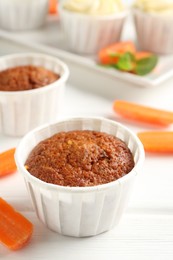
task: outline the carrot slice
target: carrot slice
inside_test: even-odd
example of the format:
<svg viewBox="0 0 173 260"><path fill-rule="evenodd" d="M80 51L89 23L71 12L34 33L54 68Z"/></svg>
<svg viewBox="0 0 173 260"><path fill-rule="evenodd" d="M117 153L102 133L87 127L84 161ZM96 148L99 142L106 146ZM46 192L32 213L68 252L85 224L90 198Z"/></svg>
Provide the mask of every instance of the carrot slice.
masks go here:
<svg viewBox="0 0 173 260"><path fill-rule="evenodd" d="M141 51L142 52L136 52L135 57L137 60L138 60L149 57L153 55L153 53Z"/></svg>
<svg viewBox="0 0 173 260"><path fill-rule="evenodd" d="M56 14L57 12L57 0L49 0L49 13L52 14Z"/></svg>
<svg viewBox="0 0 173 260"><path fill-rule="evenodd" d="M0 199L0 241L11 250L17 250L21 248L28 242L31 237L33 230L33 224L22 215L18 212L15 211L14 208L1 198Z"/></svg>
<svg viewBox="0 0 173 260"><path fill-rule="evenodd" d="M100 50L98 54L98 57L101 64L106 65L116 64L117 63L119 59L119 55L121 55L127 52L134 54L136 50L134 44L131 42L118 42L116 43L111 45L107 47Z"/></svg>
<svg viewBox="0 0 173 260"><path fill-rule="evenodd" d="M16 171L17 169L14 158L15 148L13 148L11 149L6 151L2 153L0 153L0 177L10 174Z"/></svg>
<svg viewBox="0 0 173 260"><path fill-rule="evenodd" d="M159 132L153 131L149 131L147 132L141 132L137 134L143 145L146 152L150 152L167 153L173 153L173 132L169 131L161 132L163 131L157 131Z"/></svg>
<svg viewBox="0 0 173 260"><path fill-rule="evenodd" d="M141 105L134 103L129 102L121 100L116 100L115 102L114 100L113 107L114 111L119 114L125 118L136 121L146 123L158 125L163 126L167 126L172 123L173 123L173 112L168 111L164 110L161 110L146 106Z"/></svg>

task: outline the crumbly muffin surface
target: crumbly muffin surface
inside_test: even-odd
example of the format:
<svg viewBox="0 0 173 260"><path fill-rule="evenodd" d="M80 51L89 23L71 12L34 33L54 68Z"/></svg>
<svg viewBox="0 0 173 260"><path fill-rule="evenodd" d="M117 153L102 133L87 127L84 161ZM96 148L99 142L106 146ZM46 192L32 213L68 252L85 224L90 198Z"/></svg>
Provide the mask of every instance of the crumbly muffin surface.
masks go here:
<svg viewBox="0 0 173 260"><path fill-rule="evenodd" d="M60 75L57 74L42 67L33 66L29 65L30 66L20 66L8 69L0 72L0 91L16 91L29 90L38 88L43 87L47 85L52 83L60 78Z"/></svg>
<svg viewBox="0 0 173 260"><path fill-rule="evenodd" d="M81 187L88 186L93 186L108 183L117 179L129 173L134 166L134 162L132 154L126 144L119 139L111 135L101 132L85 130L77 131L61 132L39 143L31 152L26 162L26 168L32 175L48 183L72 187L77 186Z"/></svg>

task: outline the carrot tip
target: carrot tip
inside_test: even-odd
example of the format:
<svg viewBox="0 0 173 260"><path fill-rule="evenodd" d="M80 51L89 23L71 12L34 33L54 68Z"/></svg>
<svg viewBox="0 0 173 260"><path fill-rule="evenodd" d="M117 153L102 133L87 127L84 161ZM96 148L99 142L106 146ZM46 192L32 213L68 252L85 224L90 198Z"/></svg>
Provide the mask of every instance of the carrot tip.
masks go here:
<svg viewBox="0 0 173 260"><path fill-rule="evenodd" d="M0 153L0 177L2 177L12 173L16 172L17 168L14 158L15 148L11 148L13 149L10 149L4 152Z"/></svg>

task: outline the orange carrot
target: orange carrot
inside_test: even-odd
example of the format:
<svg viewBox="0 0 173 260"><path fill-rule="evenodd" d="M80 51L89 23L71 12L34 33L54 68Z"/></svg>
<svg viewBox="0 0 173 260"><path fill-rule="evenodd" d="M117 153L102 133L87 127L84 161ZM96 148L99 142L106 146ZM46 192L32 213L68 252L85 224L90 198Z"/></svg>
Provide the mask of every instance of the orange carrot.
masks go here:
<svg viewBox="0 0 173 260"><path fill-rule="evenodd" d="M0 153L0 177L10 174L16 171L17 169L14 158L15 148L13 148L11 149L6 151L2 153Z"/></svg>
<svg viewBox="0 0 173 260"><path fill-rule="evenodd" d="M165 131L166 132L156 131L151 131L147 132L141 132L137 134L139 138L143 144L144 148L146 152L150 152L167 153L173 153L173 132L169 131L171 132Z"/></svg>
<svg viewBox="0 0 173 260"><path fill-rule="evenodd" d="M118 56L127 52L134 54L136 50L134 44L131 42L118 42L116 43L111 45L107 47L100 50L98 54L98 57L101 64L106 65L116 64L118 62L119 58Z"/></svg>
<svg viewBox="0 0 173 260"><path fill-rule="evenodd" d="M153 53L141 51L142 52L136 52L135 57L138 61L139 60L145 58L146 58L153 55Z"/></svg>
<svg viewBox="0 0 173 260"><path fill-rule="evenodd" d="M17 250L21 248L28 242L31 237L33 230L33 224L22 215L18 212L15 211L14 208L1 198L0 199L0 242L1 242L10 249L13 250Z"/></svg>
<svg viewBox="0 0 173 260"><path fill-rule="evenodd" d="M146 123L158 125L163 126L167 126L172 123L173 123L173 112L169 111L156 109L151 107L141 105L134 103L129 102L121 100L116 100L115 102L114 100L113 107L114 111L119 114L125 118L136 121Z"/></svg>
<svg viewBox="0 0 173 260"><path fill-rule="evenodd" d="M49 13L52 14L56 14L57 12L57 0L49 0Z"/></svg>

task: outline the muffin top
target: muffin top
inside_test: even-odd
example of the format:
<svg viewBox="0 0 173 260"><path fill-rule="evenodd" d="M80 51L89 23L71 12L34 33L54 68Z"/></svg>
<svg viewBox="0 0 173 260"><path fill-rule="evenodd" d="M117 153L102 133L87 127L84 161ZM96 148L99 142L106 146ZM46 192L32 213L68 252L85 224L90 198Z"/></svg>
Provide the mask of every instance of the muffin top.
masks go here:
<svg viewBox="0 0 173 260"><path fill-rule="evenodd" d="M60 75L53 73L55 72L49 71L49 70L42 67L32 66L33 65L29 65L27 66L19 66L5 70L0 72L0 91L19 91L35 89L46 86L47 85L52 83L60 78Z"/></svg>
<svg viewBox="0 0 173 260"><path fill-rule="evenodd" d="M118 13L123 11L124 9L123 5L121 0L93 0L67 0L63 5L63 7L67 10L84 14L93 15L108 15Z"/></svg>
<svg viewBox="0 0 173 260"><path fill-rule="evenodd" d="M134 7L136 7L145 12L159 14L167 15L168 14L173 14L173 0L136 0Z"/></svg>
<svg viewBox="0 0 173 260"><path fill-rule="evenodd" d="M78 187L94 186L107 183L116 180L130 172L134 166L134 160L131 152L125 143L121 140L113 136L106 133L87 130L75 130L77 131L62 132L58 133L51 137L39 143L31 152L25 164L26 169L30 172L30 174L46 182L63 186Z"/></svg>

